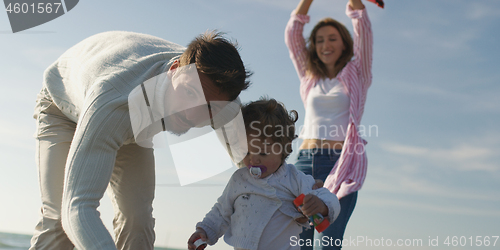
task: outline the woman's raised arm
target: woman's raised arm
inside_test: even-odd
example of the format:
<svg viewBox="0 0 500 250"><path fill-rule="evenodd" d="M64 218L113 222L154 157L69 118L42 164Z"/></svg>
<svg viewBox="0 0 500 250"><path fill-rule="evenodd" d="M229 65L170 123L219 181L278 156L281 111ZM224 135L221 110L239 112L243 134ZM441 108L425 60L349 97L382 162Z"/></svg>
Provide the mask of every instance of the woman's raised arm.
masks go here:
<svg viewBox="0 0 500 250"><path fill-rule="evenodd" d="M349 0L349 5L350 5L352 9L357 10L364 9L365 7L363 3L362 4L361 0Z"/></svg>
<svg viewBox="0 0 500 250"><path fill-rule="evenodd" d="M295 10L295 12L296 14L307 15L308 11L310 6L313 1L314 0L301 0Z"/></svg>

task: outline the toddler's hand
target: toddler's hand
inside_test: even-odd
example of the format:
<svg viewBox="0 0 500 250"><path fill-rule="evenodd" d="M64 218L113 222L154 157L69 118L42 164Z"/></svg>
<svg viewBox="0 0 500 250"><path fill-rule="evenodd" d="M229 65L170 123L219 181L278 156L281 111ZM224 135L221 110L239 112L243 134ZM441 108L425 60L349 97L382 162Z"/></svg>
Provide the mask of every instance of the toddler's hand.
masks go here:
<svg viewBox="0 0 500 250"><path fill-rule="evenodd" d="M328 207L325 205L323 201L316 196L312 194L308 194L304 197L304 201L301 209L303 214L309 217L315 214L319 213L323 215L324 216L328 216Z"/></svg>
<svg viewBox="0 0 500 250"><path fill-rule="evenodd" d="M207 241L207 236L205 231L201 228L197 228L196 230L191 236L188 241L188 249L190 250L194 250L196 249L196 245L195 247L194 243L198 238L201 238L203 241Z"/></svg>

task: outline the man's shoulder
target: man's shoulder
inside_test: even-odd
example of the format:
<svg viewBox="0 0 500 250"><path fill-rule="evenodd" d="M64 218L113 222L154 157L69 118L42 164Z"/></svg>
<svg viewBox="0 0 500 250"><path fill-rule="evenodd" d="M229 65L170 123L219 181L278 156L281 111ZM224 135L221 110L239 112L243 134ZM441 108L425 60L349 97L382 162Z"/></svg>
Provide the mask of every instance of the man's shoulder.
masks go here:
<svg viewBox="0 0 500 250"><path fill-rule="evenodd" d="M115 37L129 37L131 38L136 37L141 38L139 37L150 38L162 39L151 35L150 35L142 33L128 31L124 31L114 30L112 31L107 31L95 34L88 37L89 38L96 38Z"/></svg>
<svg viewBox="0 0 500 250"><path fill-rule="evenodd" d="M159 47L164 48L168 48L172 50L177 50L181 52L186 49L183 46L156 36L147 34L128 31L105 31L107 32L98 33L91 36L83 40L81 43L90 44L113 44L113 46L127 46L126 43L129 46L150 46L154 48Z"/></svg>

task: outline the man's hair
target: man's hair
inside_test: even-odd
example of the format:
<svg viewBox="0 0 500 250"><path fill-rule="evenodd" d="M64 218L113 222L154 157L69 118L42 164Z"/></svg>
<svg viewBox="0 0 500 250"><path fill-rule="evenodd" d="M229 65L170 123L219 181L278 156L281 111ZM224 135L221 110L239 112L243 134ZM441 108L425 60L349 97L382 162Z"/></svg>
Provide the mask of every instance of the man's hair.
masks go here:
<svg viewBox="0 0 500 250"><path fill-rule="evenodd" d="M298 113L294 110L288 112L283 104L271 98L262 97L257 101L251 102L245 105L241 108L247 136L251 135L256 136L263 140L268 138L272 140L272 142L281 144L282 148L282 160L285 160L292 151L292 141L297 137L295 134L295 123L298 118Z"/></svg>
<svg viewBox="0 0 500 250"><path fill-rule="evenodd" d="M317 77L322 78L328 77L328 73L325 65L319 58L316 51L316 35L318 30L323 27L327 26L331 26L338 30L345 48L340 57L337 61L335 67L337 75L353 57L353 41L349 31L343 24L339 22L334 19L328 17L319 21L315 26L311 32L310 36L308 40L308 48L306 68L307 68L307 72Z"/></svg>
<svg viewBox="0 0 500 250"><path fill-rule="evenodd" d="M229 41L223 37L223 33L214 31L208 31L196 37L190 44L181 56L179 60L181 66L188 65L194 63L199 72L206 74L209 78L219 89L223 93L227 93L231 101L237 98L241 91L247 89L251 83L246 79L252 75L251 71L246 71L238 51L237 44Z"/></svg>

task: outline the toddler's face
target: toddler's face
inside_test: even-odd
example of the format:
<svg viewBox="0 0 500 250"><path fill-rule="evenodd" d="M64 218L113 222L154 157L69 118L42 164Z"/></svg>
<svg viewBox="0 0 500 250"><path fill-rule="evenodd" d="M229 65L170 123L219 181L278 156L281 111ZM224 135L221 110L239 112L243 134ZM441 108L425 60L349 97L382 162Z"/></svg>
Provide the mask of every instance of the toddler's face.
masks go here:
<svg viewBox="0 0 500 250"><path fill-rule="evenodd" d="M248 146L248 152L246 156L243 161L246 166L252 165L253 166L265 166L267 170L261 174L261 178L265 178L278 170L282 163L282 154L284 149L282 145L278 143L274 143L271 139L267 138L264 140L258 137L250 135L251 136L247 136Z"/></svg>

